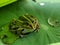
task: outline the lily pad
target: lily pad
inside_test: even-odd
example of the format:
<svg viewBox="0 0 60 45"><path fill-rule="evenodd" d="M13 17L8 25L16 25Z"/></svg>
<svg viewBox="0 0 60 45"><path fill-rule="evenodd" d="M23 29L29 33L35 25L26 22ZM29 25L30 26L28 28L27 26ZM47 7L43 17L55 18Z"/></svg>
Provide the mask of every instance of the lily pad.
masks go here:
<svg viewBox="0 0 60 45"><path fill-rule="evenodd" d="M39 20L39 23L40 23L40 29L38 33L34 33L27 36L27 37L21 39L20 37L18 40L16 40L15 42L9 45L50 45L50 44L59 43L60 42L60 24L59 27L54 28L50 26L48 23L48 21L47 21L49 17L55 16L54 17L57 17L59 19L59 22L60 22L60 3L56 2L53 3L53 0L52 3L50 1L47 1L47 0L46 1L42 0L40 2L35 2L31 0L22 1L18 0L17 2L14 3L1 8L0 8L0 30L2 27L5 27L13 18L16 18L17 19L19 16L26 14L27 12L28 14L32 14L33 16L36 16L36 18ZM44 3L44 6L42 6L39 4L42 2ZM9 40L7 40L7 42L10 41L10 39ZM4 29L5 31L4 32L6 31L6 29ZM11 40L14 38L12 37ZM8 32L8 34L11 34ZM2 34L3 35L3 34ZM11 35L12 36L12 35ZM15 37L14 37L15 38ZM2 45L3 45L3 44Z"/></svg>

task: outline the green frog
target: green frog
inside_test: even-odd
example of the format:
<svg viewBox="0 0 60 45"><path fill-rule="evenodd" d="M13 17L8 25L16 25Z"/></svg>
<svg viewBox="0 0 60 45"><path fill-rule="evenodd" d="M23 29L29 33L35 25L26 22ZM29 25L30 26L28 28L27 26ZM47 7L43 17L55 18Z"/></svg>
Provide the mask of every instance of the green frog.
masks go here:
<svg viewBox="0 0 60 45"><path fill-rule="evenodd" d="M17 20L15 19L12 20L9 25L9 30L13 33L19 36L20 37L24 37L24 36L29 34L33 32L38 32L38 30L40 27L38 21L34 16L27 14L25 15L20 16Z"/></svg>

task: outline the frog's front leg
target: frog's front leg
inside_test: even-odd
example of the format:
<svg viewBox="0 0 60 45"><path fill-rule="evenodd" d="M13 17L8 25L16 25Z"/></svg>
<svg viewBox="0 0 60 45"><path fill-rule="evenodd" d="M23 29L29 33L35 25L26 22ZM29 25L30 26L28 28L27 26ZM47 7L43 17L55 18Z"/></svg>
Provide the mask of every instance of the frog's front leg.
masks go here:
<svg viewBox="0 0 60 45"><path fill-rule="evenodd" d="M23 34L22 36L22 31L24 31L24 29L23 28L19 28L17 31L17 35L22 38L23 37L25 36Z"/></svg>

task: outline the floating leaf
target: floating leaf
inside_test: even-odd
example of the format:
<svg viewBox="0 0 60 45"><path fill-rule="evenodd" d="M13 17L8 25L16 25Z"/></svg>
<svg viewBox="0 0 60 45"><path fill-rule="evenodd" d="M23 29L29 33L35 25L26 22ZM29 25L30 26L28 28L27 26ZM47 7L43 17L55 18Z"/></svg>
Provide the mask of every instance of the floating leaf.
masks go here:
<svg viewBox="0 0 60 45"><path fill-rule="evenodd" d="M59 1L55 0L56 1L52 0L48 0L50 1L45 0L41 0L40 3L35 2L34 2L30 0L25 0L27 1L18 1L14 3L9 5L2 8L0 8L0 26L1 28L5 26L4 25L8 23L14 18L16 18L16 19L20 16L27 13L32 14L34 16L36 16L39 21L40 25L40 29L38 33L31 34L26 37L25 38L16 40L15 43L9 45L47 45L50 44L48 45L56 43L60 43L60 24L59 27L54 28L48 24L48 21L47 21L49 17L52 17L52 14L55 18L56 16L59 20L60 23L60 1L58 0ZM41 6L40 4L42 1L44 4L44 6Z"/></svg>

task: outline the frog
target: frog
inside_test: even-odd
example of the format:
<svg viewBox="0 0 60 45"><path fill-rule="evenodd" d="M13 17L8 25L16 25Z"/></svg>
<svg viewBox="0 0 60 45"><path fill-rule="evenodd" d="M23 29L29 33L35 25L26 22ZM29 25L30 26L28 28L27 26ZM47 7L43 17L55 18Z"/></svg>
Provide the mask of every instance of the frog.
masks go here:
<svg viewBox="0 0 60 45"><path fill-rule="evenodd" d="M26 35L30 34L34 32L38 32L40 28L40 26L37 18L32 15L26 14L21 16L17 19L14 19L10 22L9 27L9 31L13 33L14 34L15 34L20 37L24 37Z"/></svg>

